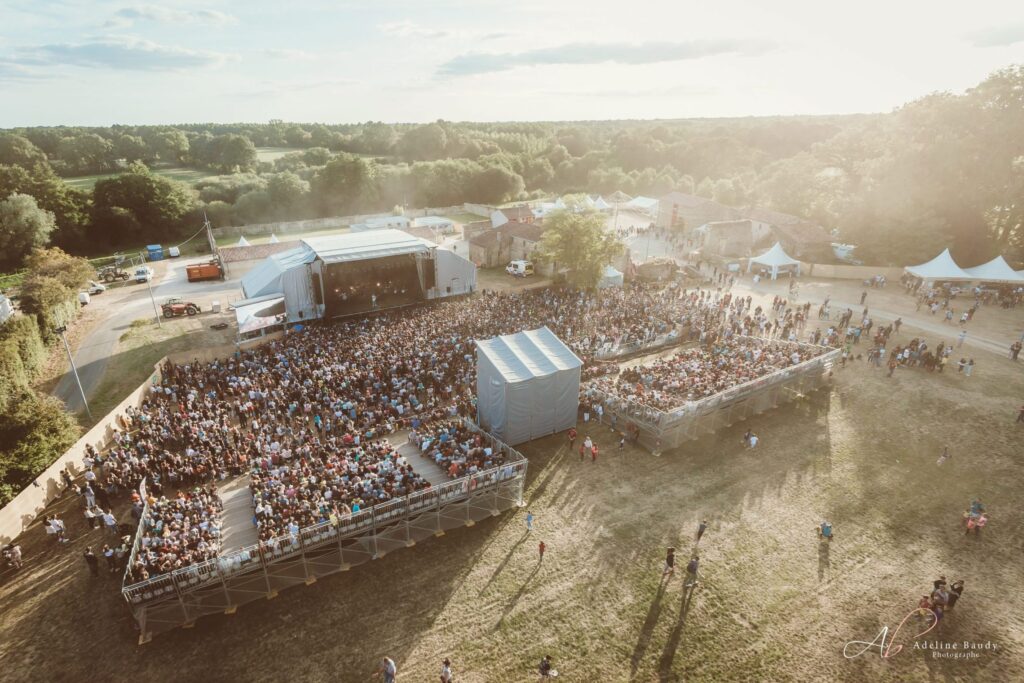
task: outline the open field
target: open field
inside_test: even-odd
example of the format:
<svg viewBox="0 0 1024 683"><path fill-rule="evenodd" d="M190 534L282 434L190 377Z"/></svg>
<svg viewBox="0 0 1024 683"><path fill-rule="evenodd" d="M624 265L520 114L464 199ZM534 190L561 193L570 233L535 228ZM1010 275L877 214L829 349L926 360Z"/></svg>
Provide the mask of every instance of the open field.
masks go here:
<svg viewBox="0 0 1024 683"><path fill-rule="evenodd" d="M153 173L189 184L195 183L218 174L210 171L180 167L157 167L152 169ZM121 173L106 173L93 175L63 178L65 183L79 190L90 191L99 180L115 177Z"/></svg>
<svg viewBox="0 0 1024 683"><path fill-rule="evenodd" d="M299 152L303 151L302 149L281 147L256 147L257 160L261 162L272 162L285 155L294 152Z"/></svg>
<svg viewBox="0 0 1024 683"><path fill-rule="evenodd" d="M140 648L112 579L90 577L80 556L85 544L100 542L100 531L86 532L75 501L58 502L74 539L66 547L54 548L36 523L23 538L27 566L0 586L0 654L6 670L54 680L236 680L244 670L247 680L367 681L378 657L386 653L397 660L402 680L433 680L441 658L451 656L460 682L526 681L542 654L551 654L565 681L1011 681L1024 679L1024 600L1018 590L1022 545L1020 442L1024 427L1012 421L1024 395L1022 369L1002 355L980 351L974 377L901 368L893 379L860 361L837 371L833 387L658 457L628 448L620 454L607 427L579 426L603 447L599 463L580 462L561 435L523 445L531 467L525 498L537 521L527 536L521 515L509 514L390 555L376 562L241 608L236 615L200 620L193 629L173 631ZM884 661L875 650L849 661L841 654L846 641L873 641L884 624L894 629L939 574L967 580L964 597L927 641L994 643L974 660L937 659L911 645L912 623L897 638L907 649ZM694 528L704 516L711 525L700 545L701 581L691 593L681 585ZM983 499L993 519L983 536L964 536L958 516L974 496ZM666 545L680 548L676 577L659 582ZM836 541L821 546L813 529L826 516L835 524ZM755 451L741 449L741 434L750 427L762 438ZM945 444L954 456L941 466L935 460ZM536 558L539 539L549 546L543 563ZM916 331L906 325L897 339L907 341Z"/></svg>

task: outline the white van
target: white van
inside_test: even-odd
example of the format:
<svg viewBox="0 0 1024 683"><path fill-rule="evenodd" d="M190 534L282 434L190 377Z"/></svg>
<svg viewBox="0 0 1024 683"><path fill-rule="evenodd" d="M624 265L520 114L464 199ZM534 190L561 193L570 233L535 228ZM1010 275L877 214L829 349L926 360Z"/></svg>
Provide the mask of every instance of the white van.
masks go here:
<svg viewBox="0 0 1024 683"><path fill-rule="evenodd" d="M78 293L78 300L81 306L86 306L91 302L91 298L89 293L84 291Z"/></svg>
<svg viewBox="0 0 1024 683"><path fill-rule="evenodd" d="M150 281L154 274L153 269L147 266L142 266L137 268L134 274L134 278L137 283L142 283Z"/></svg>
<svg viewBox="0 0 1024 683"><path fill-rule="evenodd" d="M106 286L100 283L93 281L89 281L87 290L90 295L100 294L106 291Z"/></svg>
<svg viewBox="0 0 1024 683"><path fill-rule="evenodd" d="M534 274L534 266L531 261L521 260L513 260L506 267L506 271L511 275L518 277L526 277Z"/></svg>

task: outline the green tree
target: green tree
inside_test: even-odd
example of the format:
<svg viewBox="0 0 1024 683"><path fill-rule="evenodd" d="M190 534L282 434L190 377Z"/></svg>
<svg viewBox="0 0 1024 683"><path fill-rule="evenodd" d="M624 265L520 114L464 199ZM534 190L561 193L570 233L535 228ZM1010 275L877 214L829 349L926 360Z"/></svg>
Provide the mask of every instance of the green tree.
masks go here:
<svg viewBox="0 0 1024 683"><path fill-rule="evenodd" d="M40 247L46 244L55 227L55 219L53 213L40 208L33 197L23 194L13 194L0 202L0 268L8 269L19 267L34 247Z"/></svg>
<svg viewBox="0 0 1024 683"><path fill-rule="evenodd" d="M165 161L176 163L182 163L188 154L190 149L190 144L188 138L182 131L176 130L172 130L156 134L154 148L159 157Z"/></svg>
<svg viewBox="0 0 1024 683"><path fill-rule="evenodd" d="M63 138L58 145L58 156L69 172L76 173L98 172L108 169L113 159L113 144L108 140L94 133L86 133L79 135Z"/></svg>
<svg viewBox="0 0 1024 683"><path fill-rule="evenodd" d="M138 136L125 134L117 137L114 141L114 153L118 158L122 158L129 162L140 161L148 159L152 157L149 147L142 138Z"/></svg>
<svg viewBox="0 0 1024 683"><path fill-rule="evenodd" d="M556 268L567 268L569 278L578 288L587 289L596 287L601 278L604 267L623 252L624 246L613 234L605 231L606 218L602 214L591 212L575 213L567 211L558 211L545 218L543 236L535 256L538 261L556 264Z"/></svg>
<svg viewBox="0 0 1024 683"><path fill-rule="evenodd" d="M152 173L140 162L131 166L128 172L115 177L101 180L94 186L92 216L90 234L94 244L119 245L129 245L179 234L185 220L196 204L194 191L186 185Z"/></svg>
<svg viewBox="0 0 1024 683"><path fill-rule="evenodd" d="M219 148L219 167L225 171L243 171L253 168L258 160L255 146L249 138L239 135L231 134L214 139Z"/></svg>
<svg viewBox="0 0 1024 683"><path fill-rule="evenodd" d="M17 166L0 166L0 199L15 193L26 194L35 198L39 207L54 214L56 221L56 231L50 236L53 242L65 248L76 248L81 245L88 219L88 195L71 187L56 175L48 165L38 165L31 169L27 169Z"/></svg>
<svg viewBox="0 0 1024 683"><path fill-rule="evenodd" d="M367 160L349 155L339 155L317 172L311 183L311 191L312 199L321 216L335 216L352 214L375 204L375 166Z"/></svg>
<svg viewBox="0 0 1024 683"><path fill-rule="evenodd" d="M45 153L25 137L9 133L0 134L0 164L19 166L26 168L32 168L38 165L47 163L47 158Z"/></svg>
<svg viewBox="0 0 1024 683"><path fill-rule="evenodd" d="M29 390L25 390L10 403L9 409L0 415L0 505L6 504L60 456L76 441L81 430L60 401L51 397L42 397Z"/></svg>
<svg viewBox="0 0 1024 683"><path fill-rule="evenodd" d="M437 123L433 123L415 127L406 132L396 147L401 158L411 161L434 160L444 157L447 144L447 135L445 129Z"/></svg>

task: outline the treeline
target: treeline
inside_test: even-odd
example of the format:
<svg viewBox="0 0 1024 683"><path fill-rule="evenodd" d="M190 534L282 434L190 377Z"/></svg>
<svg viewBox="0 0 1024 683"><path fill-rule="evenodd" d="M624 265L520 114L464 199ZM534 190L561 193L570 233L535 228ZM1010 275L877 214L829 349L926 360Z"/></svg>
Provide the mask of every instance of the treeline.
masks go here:
<svg viewBox="0 0 1024 683"><path fill-rule="evenodd" d="M998 72L964 94L937 93L883 115L699 120L536 123L325 124L187 124L178 126L14 129L0 134L0 200L13 190L34 196L42 208L54 213L57 226L50 240L71 249L162 239L198 225L198 213L204 209L220 225L390 210L394 206L452 205L466 201L493 203L554 193L621 191L656 196L675 190L697 194L733 206L758 205L812 218L859 247L858 256L874 264L901 263L931 255L948 244L965 264L999 253L1020 259L1024 234L1021 217L1024 191L1024 69L1018 65ZM126 169L131 181L102 180L91 195L55 188L61 174ZM179 164L223 174L186 189L143 169ZM258 160L257 146L296 149L272 162ZM170 205L146 208L145 203L165 201Z"/></svg>
<svg viewBox="0 0 1024 683"><path fill-rule="evenodd" d="M47 357L47 345L57 342L55 328L73 319L78 309L77 291L94 274L87 261L69 256L58 249L36 249L28 260L28 267L19 302L22 313L0 324L0 505L4 505L61 455L78 438L79 428L62 403L54 398L36 393L31 387Z"/></svg>

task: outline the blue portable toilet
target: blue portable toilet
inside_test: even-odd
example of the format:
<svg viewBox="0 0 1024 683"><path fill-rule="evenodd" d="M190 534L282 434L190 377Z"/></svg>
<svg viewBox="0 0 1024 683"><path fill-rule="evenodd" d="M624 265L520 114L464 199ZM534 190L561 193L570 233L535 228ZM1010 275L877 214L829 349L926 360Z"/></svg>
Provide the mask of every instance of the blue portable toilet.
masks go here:
<svg viewBox="0 0 1024 683"><path fill-rule="evenodd" d="M147 245L147 254L148 260L153 261L161 260L164 258L164 254L162 246L158 244L152 245Z"/></svg>

